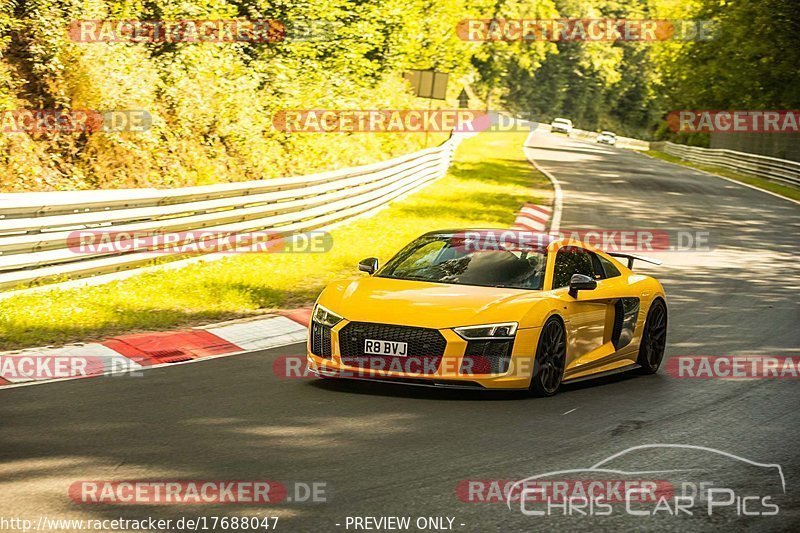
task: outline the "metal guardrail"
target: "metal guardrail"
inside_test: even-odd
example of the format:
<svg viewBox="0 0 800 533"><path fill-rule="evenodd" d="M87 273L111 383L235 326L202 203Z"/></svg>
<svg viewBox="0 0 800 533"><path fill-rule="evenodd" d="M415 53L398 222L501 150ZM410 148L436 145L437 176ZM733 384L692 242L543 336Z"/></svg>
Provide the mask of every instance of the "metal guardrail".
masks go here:
<svg viewBox="0 0 800 533"><path fill-rule="evenodd" d="M663 152L691 162L722 167L746 174L752 175L800 187L800 162L723 149L714 149L688 146L665 142Z"/></svg>
<svg viewBox="0 0 800 533"><path fill-rule="evenodd" d="M0 290L19 288L37 282L64 278L73 279L142 267L158 258L170 257L170 253L131 246L130 251L79 253L71 248L68 241L75 230L122 232L158 236L173 233L200 230L218 238L254 231L273 231L286 234L322 228L374 210L445 175L462 136L456 134L443 144L378 163L303 176L163 190L157 189L135 189L40 193L16 193L0 195Z"/></svg>

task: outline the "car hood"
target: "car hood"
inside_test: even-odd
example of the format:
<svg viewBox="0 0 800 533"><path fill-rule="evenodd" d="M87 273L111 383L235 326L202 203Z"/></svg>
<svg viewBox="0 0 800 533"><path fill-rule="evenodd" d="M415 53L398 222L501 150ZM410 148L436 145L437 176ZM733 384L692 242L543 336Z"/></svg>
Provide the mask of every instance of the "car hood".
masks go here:
<svg viewBox="0 0 800 533"><path fill-rule="evenodd" d="M521 321L533 304L544 299L541 291L435 283L375 277L370 277L357 280L335 282L328 286L320 297L319 304L351 321L397 324L440 329L460 326L509 321Z"/></svg>

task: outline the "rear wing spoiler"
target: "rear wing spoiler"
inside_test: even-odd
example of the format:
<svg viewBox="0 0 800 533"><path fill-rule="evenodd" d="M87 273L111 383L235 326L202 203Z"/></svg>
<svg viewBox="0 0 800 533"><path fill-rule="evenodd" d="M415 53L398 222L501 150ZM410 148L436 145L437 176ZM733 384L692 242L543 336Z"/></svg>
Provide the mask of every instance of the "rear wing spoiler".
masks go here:
<svg viewBox="0 0 800 533"><path fill-rule="evenodd" d="M627 259L627 267L632 270L633 266L634 260L638 260L657 265L661 265L663 263L660 260L638 255L620 252L607 252L610 256L614 257L623 258Z"/></svg>

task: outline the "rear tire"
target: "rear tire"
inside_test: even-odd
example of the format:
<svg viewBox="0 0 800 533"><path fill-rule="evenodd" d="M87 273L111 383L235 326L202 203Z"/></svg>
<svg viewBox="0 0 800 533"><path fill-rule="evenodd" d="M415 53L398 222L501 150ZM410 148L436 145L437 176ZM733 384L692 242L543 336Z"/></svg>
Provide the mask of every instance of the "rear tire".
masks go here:
<svg viewBox="0 0 800 533"><path fill-rule="evenodd" d="M641 367L636 371L641 374L652 374L656 373L663 359L666 344L667 326L667 310L665 305L662 300L658 299L654 301L649 310L642 335L637 362Z"/></svg>
<svg viewBox="0 0 800 533"><path fill-rule="evenodd" d="M535 372L531 379L529 390L532 395L538 397L547 397L556 394L562 382L566 360L566 336L563 324L558 318L550 317L542 328L537 347L535 358Z"/></svg>

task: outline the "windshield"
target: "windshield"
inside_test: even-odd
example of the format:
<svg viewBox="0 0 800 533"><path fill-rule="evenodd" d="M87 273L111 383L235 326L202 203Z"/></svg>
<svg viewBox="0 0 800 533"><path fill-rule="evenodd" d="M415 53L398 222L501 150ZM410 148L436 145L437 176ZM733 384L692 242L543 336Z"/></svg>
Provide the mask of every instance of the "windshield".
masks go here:
<svg viewBox="0 0 800 533"><path fill-rule="evenodd" d="M567 119L557 118L552 122L555 123L569 125L571 124L571 121Z"/></svg>
<svg viewBox="0 0 800 533"><path fill-rule="evenodd" d="M477 241L457 235L428 235L415 240L396 255L377 273L377 277L455 284L535 290L542 290L547 256L545 248L517 243L502 244L497 242Z"/></svg>

